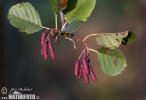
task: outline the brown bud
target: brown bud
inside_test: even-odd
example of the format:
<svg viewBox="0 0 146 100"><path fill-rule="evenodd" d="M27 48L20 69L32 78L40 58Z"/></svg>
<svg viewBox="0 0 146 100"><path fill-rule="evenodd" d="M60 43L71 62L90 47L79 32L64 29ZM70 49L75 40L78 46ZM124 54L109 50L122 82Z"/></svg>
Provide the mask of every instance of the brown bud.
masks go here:
<svg viewBox="0 0 146 100"><path fill-rule="evenodd" d="M58 5L58 9L62 10L66 9L68 2L68 0L60 0L60 3Z"/></svg>

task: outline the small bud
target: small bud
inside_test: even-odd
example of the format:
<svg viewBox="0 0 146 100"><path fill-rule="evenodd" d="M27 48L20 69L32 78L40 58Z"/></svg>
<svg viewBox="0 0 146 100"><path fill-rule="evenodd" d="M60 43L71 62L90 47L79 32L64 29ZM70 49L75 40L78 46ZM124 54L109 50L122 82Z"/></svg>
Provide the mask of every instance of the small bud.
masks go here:
<svg viewBox="0 0 146 100"><path fill-rule="evenodd" d="M46 31L44 31L41 36L41 44L43 47L44 42L45 43Z"/></svg>
<svg viewBox="0 0 146 100"><path fill-rule="evenodd" d="M87 74L89 74L89 68L88 63L86 58L84 58L82 59L83 67L84 69Z"/></svg>
<svg viewBox="0 0 146 100"><path fill-rule="evenodd" d="M82 78L82 74L83 74L82 68L79 69L79 74L77 78L80 79Z"/></svg>
<svg viewBox="0 0 146 100"><path fill-rule="evenodd" d="M83 71L83 75L84 81L86 84L89 84L89 79L88 75L85 71L85 69L81 70Z"/></svg>
<svg viewBox="0 0 146 100"><path fill-rule="evenodd" d="M90 65L89 67L91 79L95 82L97 81L97 79L95 73L93 71L92 67Z"/></svg>
<svg viewBox="0 0 146 100"><path fill-rule="evenodd" d="M79 70L80 64L80 60L79 59L75 62L74 69L74 73L77 77L79 74Z"/></svg>
<svg viewBox="0 0 146 100"><path fill-rule="evenodd" d="M48 59L48 55L47 46L47 42L45 42L42 47L42 50L44 59L48 60L46 59Z"/></svg>
<svg viewBox="0 0 146 100"><path fill-rule="evenodd" d="M52 44L51 44L49 41L48 46L50 53L50 55L52 59L55 59L55 52Z"/></svg>
<svg viewBox="0 0 146 100"><path fill-rule="evenodd" d="M68 2L68 0L60 0L60 3L58 5L58 9L62 10L66 9Z"/></svg>

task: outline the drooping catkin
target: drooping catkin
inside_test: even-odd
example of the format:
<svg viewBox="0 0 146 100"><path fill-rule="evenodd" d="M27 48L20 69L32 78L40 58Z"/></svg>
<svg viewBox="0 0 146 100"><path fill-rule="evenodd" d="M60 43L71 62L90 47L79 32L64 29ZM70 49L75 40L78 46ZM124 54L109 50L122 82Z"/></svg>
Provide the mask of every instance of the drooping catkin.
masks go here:
<svg viewBox="0 0 146 100"><path fill-rule="evenodd" d="M95 74L92 68L92 66L89 66L90 74L91 79L95 82L97 81L96 75Z"/></svg>
<svg viewBox="0 0 146 100"><path fill-rule="evenodd" d="M46 35L46 31L44 31L43 33L42 31L41 40L41 45L42 47L45 42Z"/></svg>
<svg viewBox="0 0 146 100"><path fill-rule="evenodd" d="M74 75L77 76L79 75L79 70L80 64L80 60L78 60L80 59L76 60L74 67Z"/></svg>
<svg viewBox="0 0 146 100"><path fill-rule="evenodd" d="M87 58L83 58L82 61L83 67L86 73L89 74L89 66L88 65Z"/></svg>
<svg viewBox="0 0 146 100"><path fill-rule="evenodd" d="M83 78L82 77L82 73L83 74L82 68L79 68L79 73L77 77L79 79Z"/></svg>
<svg viewBox="0 0 146 100"><path fill-rule="evenodd" d="M48 46L50 53L50 55L53 60L55 59L55 52L53 46L51 42L50 43L49 41Z"/></svg>
<svg viewBox="0 0 146 100"><path fill-rule="evenodd" d="M43 46L42 47L42 51L44 59L46 59L47 61L48 57L48 53L47 46L47 42L44 42Z"/></svg>
<svg viewBox="0 0 146 100"><path fill-rule="evenodd" d="M89 84L89 79L88 75L85 71L85 69L82 69L84 81L86 84Z"/></svg>

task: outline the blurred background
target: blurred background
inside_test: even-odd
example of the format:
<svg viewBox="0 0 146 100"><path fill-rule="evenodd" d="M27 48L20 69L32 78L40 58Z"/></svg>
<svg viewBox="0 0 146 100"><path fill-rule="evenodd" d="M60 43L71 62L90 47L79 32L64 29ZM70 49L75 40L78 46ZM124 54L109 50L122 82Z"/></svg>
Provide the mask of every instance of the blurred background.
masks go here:
<svg viewBox="0 0 146 100"><path fill-rule="evenodd" d="M91 62L98 79L96 83L91 82L89 85L84 84L82 80L77 80L73 74L73 70L74 62L77 58L80 53L82 48L82 44L78 44L78 50L73 50L72 43L63 39L59 39L59 43L55 45L55 49L57 57L53 62L49 57L48 61L43 60L40 54L41 49L40 42L40 38L41 32L36 33L28 35L21 33L17 29L10 25L7 19L8 9L14 4L26 1L31 2L38 12L39 12L43 25L49 27L54 27L54 17L50 9L48 1L49 0L0 0L0 63L0 89L4 86L8 88L23 88L27 87L29 88L33 88L32 94L33 93L40 96L40 100L146 100L146 36L146 0L97 0L96 7L88 21L83 24L76 33L79 38L83 38L88 34L94 33L111 32L116 32L125 31L130 29L136 32L137 39L134 44L127 46L123 46L121 48L127 59L128 66L123 73L115 77L105 76L102 71L97 61L97 55L91 52ZM96 42L91 39L89 39L91 48L96 48Z"/></svg>

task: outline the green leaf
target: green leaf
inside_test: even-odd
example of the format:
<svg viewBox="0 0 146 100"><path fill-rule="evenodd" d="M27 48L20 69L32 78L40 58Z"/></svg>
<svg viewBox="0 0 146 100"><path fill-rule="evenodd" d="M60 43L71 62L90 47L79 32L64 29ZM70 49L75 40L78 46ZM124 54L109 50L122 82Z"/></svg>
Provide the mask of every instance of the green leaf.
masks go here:
<svg viewBox="0 0 146 100"><path fill-rule="evenodd" d="M68 1L67 8L63 10L63 12L65 15L75 9L77 4L78 0L71 0L73 1L69 0Z"/></svg>
<svg viewBox="0 0 146 100"><path fill-rule="evenodd" d="M67 32L72 33L76 31L79 27L81 25L81 21L75 21L71 23L63 29L63 32Z"/></svg>
<svg viewBox="0 0 146 100"><path fill-rule="evenodd" d="M118 49L113 49L101 48L99 49L98 60L102 70L104 73L105 74L109 76L115 76L119 74L124 70L127 65L126 60L124 56L120 50Z"/></svg>
<svg viewBox="0 0 146 100"><path fill-rule="evenodd" d="M125 44L130 44L131 43L135 40L135 36L134 32L130 31L124 31L126 32L112 33L102 33L96 37L96 41L99 46L112 49L118 48L121 44L121 43L127 45Z"/></svg>
<svg viewBox="0 0 146 100"><path fill-rule="evenodd" d="M57 6L59 4L60 0L49 0L49 4L51 9L54 13L58 13L60 11Z"/></svg>
<svg viewBox="0 0 146 100"><path fill-rule="evenodd" d="M128 45L132 43L136 40L136 36L134 32L130 31L129 30L127 37L123 38L122 43L124 45Z"/></svg>
<svg viewBox="0 0 146 100"><path fill-rule="evenodd" d="M42 26L40 18L38 13L34 8L29 2L25 2L27 3L20 3L15 5L11 7L8 14L8 18L11 24L17 28L19 28L20 32L27 32L25 33L29 34L40 31L42 28Z"/></svg>
<svg viewBox="0 0 146 100"><path fill-rule="evenodd" d="M70 23L76 20L86 21L88 17L89 17L95 6L96 2L96 0L68 0L68 4L66 9L63 11L65 15L66 20Z"/></svg>

